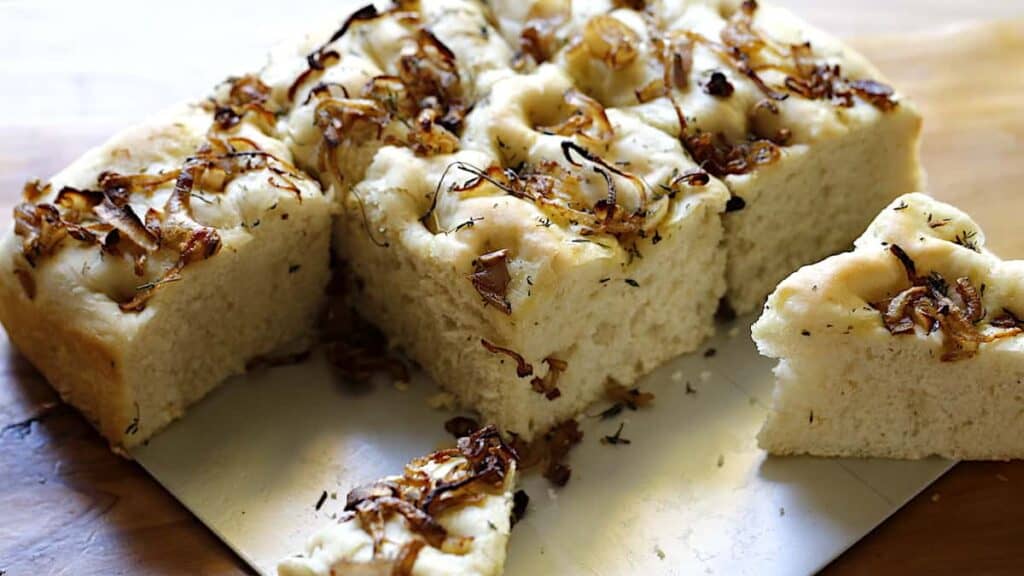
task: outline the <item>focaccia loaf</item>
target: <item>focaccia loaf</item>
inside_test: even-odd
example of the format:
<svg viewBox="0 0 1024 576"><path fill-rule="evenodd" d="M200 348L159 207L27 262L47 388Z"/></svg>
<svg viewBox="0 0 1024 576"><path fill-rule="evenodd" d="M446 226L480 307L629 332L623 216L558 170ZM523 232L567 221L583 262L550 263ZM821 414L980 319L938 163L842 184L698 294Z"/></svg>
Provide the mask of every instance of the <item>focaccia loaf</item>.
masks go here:
<svg viewBox="0 0 1024 576"><path fill-rule="evenodd" d="M333 27L276 49L264 70L224 85L212 99L118 137L34 193L6 245L0 316L19 348L118 445L140 442L245 363L309 331L321 302L332 250L354 279L350 302L464 403L507 432L530 439L600 398L609 380L628 386L666 360L699 347L709 334L723 295L737 312L752 311L777 281L798 266L846 247L889 199L918 187L917 138L920 120L912 104L881 82L878 72L844 45L773 6L717 0L675 2L403 0L384 10L368 4ZM81 192L59 196L65 184ZM111 179L109 172L144 176Z"/></svg>

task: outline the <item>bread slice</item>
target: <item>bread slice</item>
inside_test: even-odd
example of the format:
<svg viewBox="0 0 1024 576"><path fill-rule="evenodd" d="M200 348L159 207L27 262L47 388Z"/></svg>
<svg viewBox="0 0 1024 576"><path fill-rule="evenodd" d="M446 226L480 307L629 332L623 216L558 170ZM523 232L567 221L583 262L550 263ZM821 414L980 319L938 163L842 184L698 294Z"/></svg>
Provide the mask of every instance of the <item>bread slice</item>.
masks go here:
<svg viewBox="0 0 1024 576"><path fill-rule="evenodd" d="M758 439L770 453L915 458L937 455L953 459L1007 459L1024 457L1024 283L1024 261L1004 261L984 249L984 234L970 218L955 208L919 194L904 195L882 211L852 250L799 270L778 286L751 332L762 354L780 359L772 408Z"/></svg>
<svg viewBox="0 0 1024 576"><path fill-rule="evenodd" d="M517 467L514 452L503 443L496 429L487 427L459 440L457 449L444 450L413 460L401 476L388 477L348 493L344 513L335 524L315 534L310 540L305 553L283 560L278 569L279 576L324 576L338 574L388 574L498 576L503 572L507 543L511 532Z"/></svg>
<svg viewBox="0 0 1024 576"><path fill-rule="evenodd" d="M606 110L583 94L568 96L572 81L552 66L523 77L510 69L513 57L479 2L423 2L418 10L362 11L325 39L276 54L263 77L285 96L282 129L301 164L337 193L342 208L333 244L360 288L353 296L355 305L462 401L504 430L529 438L570 417L603 395L608 377L627 384L671 357L696 348L713 330L712 318L724 287L720 216L728 197L725 188L688 160L677 140L625 113ZM509 193L509 186L526 182L506 169L535 173L533 190ZM309 73L305 49L321 60L328 53L323 69ZM574 180L562 189L541 190L542 181L561 188L561 179ZM428 98L414 97L426 87L433 91Z"/></svg>
<svg viewBox="0 0 1024 576"><path fill-rule="evenodd" d="M214 105L182 106L116 136L78 160L47 183L27 186L25 202L15 209L15 228L0 243L0 318L15 346L40 370L66 401L80 410L118 450L144 442L227 377L244 371L247 363L310 336L323 301L328 272L332 202L313 181L293 168L288 148L259 129L265 118L253 103L236 101ZM252 78L236 82L235 94L259 87Z"/></svg>
<svg viewBox="0 0 1024 576"><path fill-rule="evenodd" d="M607 107L628 109L648 123L680 138L688 155L727 186L734 198L724 221L726 230L728 299L736 313L755 311L775 285L795 268L847 248L878 211L896 196L921 188L918 145L921 118L913 104L887 87L880 72L847 46L782 9L766 3L733 0L618 2L599 0L513 2L498 0L493 5L509 41L519 45L525 69L545 60L557 63L574 81L576 88ZM625 4L641 5L642 10L623 8Z"/></svg>
<svg viewBox="0 0 1024 576"><path fill-rule="evenodd" d="M602 397L609 377L627 385L673 356L696 349L713 330L713 317L725 284L720 215L728 194L684 157L676 140L622 113L607 111L608 141L601 143L582 133L545 134L537 123L559 123L558 110L564 106L565 78L552 69L496 82L493 94L468 117L463 151L425 159L404 148L386 147L378 152L365 180L345 196L335 244L361 289L353 295L360 310L379 325L441 384L499 428L528 439L581 412L590 403ZM610 190L606 175L617 194L615 207L604 211Z"/></svg>

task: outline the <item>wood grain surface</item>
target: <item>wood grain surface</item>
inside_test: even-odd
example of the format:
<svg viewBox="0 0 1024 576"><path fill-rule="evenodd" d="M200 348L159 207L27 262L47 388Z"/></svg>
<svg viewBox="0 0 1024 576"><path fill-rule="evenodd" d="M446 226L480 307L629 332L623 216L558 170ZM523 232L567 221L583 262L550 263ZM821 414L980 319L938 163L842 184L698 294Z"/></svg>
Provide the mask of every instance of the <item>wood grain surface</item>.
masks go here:
<svg viewBox="0 0 1024 576"><path fill-rule="evenodd" d="M117 458L74 411L61 403L37 373L0 338L0 576L30 574L248 574L246 566L134 463ZM794 6L816 23L844 34L915 31L910 34L873 36L852 41L877 63L892 82L916 99L926 116L923 154L932 193L971 212L985 228L991 247L1005 257L1024 257L1024 193L1018 185L1024 174L1024 20L1007 20L1008 15L1024 16L1024 2L880 1L847 4L837 1L791 0L780 3ZM826 574L1024 574L1024 463L962 463L826 569ZM74 121L47 122L0 105L0 214L8 214L24 179L48 175L134 117L80 114ZM13 89L6 79L17 77L16 63L5 61L0 71L5 93ZM31 95L45 92L43 85L23 87ZM29 55L29 48L4 52ZM1003 21L966 22L986 17Z"/></svg>

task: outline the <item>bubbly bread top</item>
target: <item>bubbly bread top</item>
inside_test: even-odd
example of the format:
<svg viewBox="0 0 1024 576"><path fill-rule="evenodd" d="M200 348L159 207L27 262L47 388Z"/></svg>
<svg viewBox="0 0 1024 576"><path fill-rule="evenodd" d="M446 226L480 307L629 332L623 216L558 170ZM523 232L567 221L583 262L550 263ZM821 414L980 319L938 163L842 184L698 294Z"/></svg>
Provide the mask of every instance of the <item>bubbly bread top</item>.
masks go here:
<svg viewBox="0 0 1024 576"><path fill-rule="evenodd" d="M680 184L706 186L707 176L739 178L782 159L787 148L846 133L851 125L874 122L883 114L902 113L902 102L863 59L832 38L808 26L785 11L751 1L617 2L425 0L400 2L385 12L369 6L355 12L338 28L276 50L262 76L282 113L279 132L292 147L299 165L337 189L344 202L383 147L408 148L419 158L448 156L467 148L488 153L490 164L474 166L483 174L493 167L517 178L509 169L553 170L582 182L578 190L546 190L542 195L506 192L549 208L570 198L582 231L596 232L584 222L610 218L635 221L627 228L650 230L670 204L653 197ZM656 170L612 167L644 151L638 144L646 140L678 179L674 183ZM722 188L713 183L707 198L713 204ZM374 199L357 197L359 211ZM672 144L655 128L679 141Z"/></svg>
<svg viewBox="0 0 1024 576"><path fill-rule="evenodd" d="M121 133L79 159L46 183L32 182L25 186L25 201L15 208L15 271L30 298L35 296L38 273L59 276L75 286L74 291L87 290L117 304L123 312L141 312L149 299L161 286L179 279L183 268L246 242L269 217L287 218L288 207L307 198L322 196L320 185L293 167L291 154L283 143L267 135L272 128L274 115L260 104L267 90L254 76L229 80L207 103L181 106Z"/></svg>
<svg viewBox="0 0 1024 576"><path fill-rule="evenodd" d="M118 253L92 267L82 264L84 280L129 310L140 310L156 288L176 278L185 265L216 253L233 236L244 237L278 202L319 192L290 165L309 171L338 196L347 212L361 216L367 233L381 247L396 238L472 276L474 286L494 307L511 314L516 294L530 293L547 272L594 263L592 275L605 278L612 267L626 265L695 213L699 218L734 207L720 178L744 178L785 157L787 147L802 145L906 108L867 63L834 40L773 7L723 1L647 2L404 0L383 11L369 5L353 13L340 26L276 49L260 76L236 79L219 88L211 100L133 130L79 161L48 186L29 187L31 200L16 213L28 269L59 244L69 247L64 258L90 247L93 255ZM31 274L18 272L29 291Z"/></svg>
<svg viewBox="0 0 1024 576"><path fill-rule="evenodd" d="M493 4L509 40L518 47L516 65L523 70L550 60L564 69L579 89L605 106L629 109L651 125L675 135L680 135L689 155L716 177L739 176L776 161L785 149L843 135L853 127L871 123L903 103L868 62L834 38L810 26L783 9L751 1L709 0L658 1L562 0L538 0L531 2L497 1Z"/></svg>
<svg viewBox="0 0 1024 576"><path fill-rule="evenodd" d="M459 440L457 448L437 452L410 462L401 476L388 477L348 493L344 514L336 524L313 537L308 545L306 553L283 561L279 567L281 576L296 576L357 573L408 575L461 574L486 576L500 574L505 560L505 547L511 530L516 466L515 454L502 441L496 429L487 427Z"/></svg>
<svg viewBox="0 0 1024 576"><path fill-rule="evenodd" d="M917 337L935 346L939 360L954 361L967 358L990 346L1024 351L1024 261L1004 261L985 249L983 232L967 215L955 208L918 193L902 196L885 209L857 241L854 250L801 269L782 282L769 298L764 313L752 329L762 353L775 357L789 357L811 338L854 335L869 337Z"/></svg>

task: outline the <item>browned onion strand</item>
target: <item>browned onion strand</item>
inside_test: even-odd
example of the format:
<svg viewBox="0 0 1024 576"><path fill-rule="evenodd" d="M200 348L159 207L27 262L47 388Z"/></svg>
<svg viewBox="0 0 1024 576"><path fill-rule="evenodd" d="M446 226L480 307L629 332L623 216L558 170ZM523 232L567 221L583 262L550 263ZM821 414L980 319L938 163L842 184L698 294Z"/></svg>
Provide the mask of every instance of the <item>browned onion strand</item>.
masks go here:
<svg viewBox="0 0 1024 576"><path fill-rule="evenodd" d="M532 4L519 39L519 48L513 63L515 69L521 71L531 66L539 65L551 59L560 47L556 31L571 18L571 7L568 1L554 3L536 2Z"/></svg>
<svg viewBox="0 0 1024 576"><path fill-rule="evenodd" d="M634 30L618 19L608 14L600 14L587 21L580 36L570 50L585 50L589 57L602 61L610 70L619 70L633 63L638 56L637 47L640 43L640 38Z"/></svg>
<svg viewBox="0 0 1024 576"><path fill-rule="evenodd" d="M507 315L513 311L507 295L508 287L511 281L511 276L508 270L508 260L510 253L508 249L501 249L479 256L474 262L475 269L470 278L474 287L486 303L498 309Z"/></svg>
<svg viewBox="0 0 1024 576"><path fill-rule="evenodd" d="M256 75L247 75L239 77L231 77L226 80L229 86L227 97L221 100L212 97L206 104L205 108L214 114L214 122L211 127L211 131L227 132L233 129L241 123L246 114L252 114L255 118L257 125L267 132L272 131L276 118L274 112L268 107L271 95L271 88Z"/></svg>
<svg viewBox="0 0 1024 576"><path fill-rule="evenodd" d="M615 133L603 106L592 98L574 89L570 89L563 96L565 104L571 111L568 117L561 122L550 126L538 126L534 128L539 132L550 135L571 136L579 136L598 143L609 143L614 137Z"/></svg>
<svg viewBox="0 0 1024 576"><path fill-rule="evenodd" d="M522 355L510 349L498 346L485 339L481 339L481 345L489 352L495 354L499 354L507 356L516 362L516 372L518 377L525 378L533 375L534 371L533 366L525 360Z"/></svg>
<svg viewBox="0 0 1024 576"><path fill-rule="evenodd" d="M568 362L549 356L543 360L548 366L548 372L543 378L535 377L531 380L531 388L536 392L543 395L549 400L555 400L561 396L561 392L558 386L559 377L568 369Z"/></svg>
<svg viewBox="0 0 1024 576"><path fill-rule="evenodd" d="M567 199L577 197L573 192L581 185L580 176L555 161L542 161L534 165L524 164L514 170L494 165L482 169L460 161L453 162L447 166L436 186L428 211L420 218L421 222L438 230L439 226L433 218L438 199L448 174L453 168L471 174L476 178L462 184L450 186L449 190L458 193L471 191L487 182L510 196L531 201L551 216L563 223L579 225L583 235L609 234L624 242L633 236L646 237L651 188L641 177L623 170L573 141L567 140L562 142L563 155L570 168L581 168L586 164L604 179L607 187L607 196L592 207L578 205ZM675 174L667 183L659 186L659 190L673 199L680 185L699 187L709 183L708 174L698 170L681 175ZM612 175L622 178L633 184L639 196L640 206L632 210L624 210L618 202L618 190Z"/></svg>
<svg viewBox="0 0 1024 576"><path fill-rule="evenodd" d="M987 315L979 292L968 277L957 278L950 292L950 285L940 273L934 272L925 276L919 275L915 262L899 245L891 244L888 250L898 260L905 271L911 286L901 291L894 296L870 305L881 313L883 323L889 332L895 335L914 334L916 325L928 333L941 330L943 347L941 361L955 361L971 358L976 354L981 344L1016 335L1022 332L1022 325L1005 309L1004 314L990 321L989 325L1003 330L993 333L984 333L980 326Z"/></svg>

